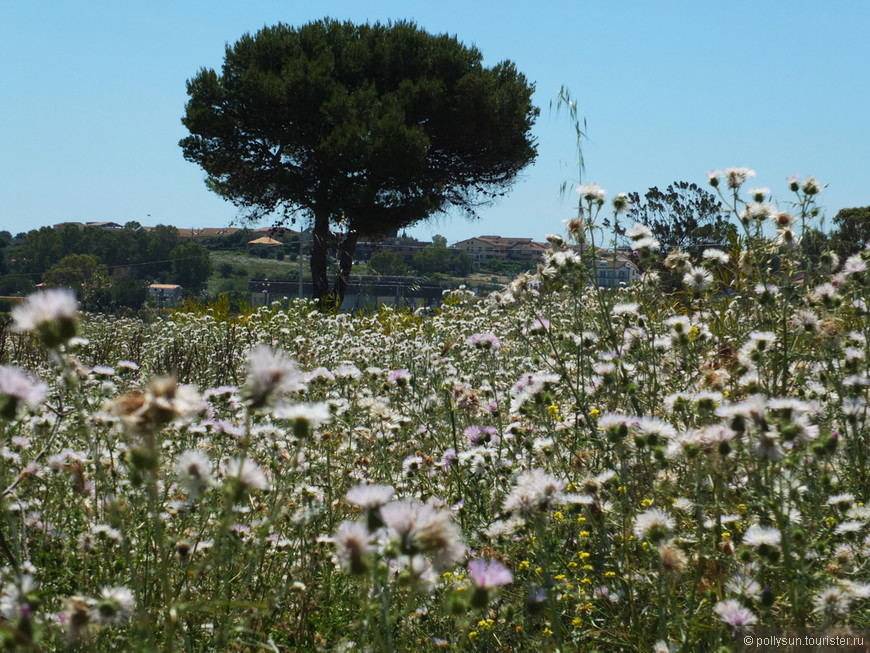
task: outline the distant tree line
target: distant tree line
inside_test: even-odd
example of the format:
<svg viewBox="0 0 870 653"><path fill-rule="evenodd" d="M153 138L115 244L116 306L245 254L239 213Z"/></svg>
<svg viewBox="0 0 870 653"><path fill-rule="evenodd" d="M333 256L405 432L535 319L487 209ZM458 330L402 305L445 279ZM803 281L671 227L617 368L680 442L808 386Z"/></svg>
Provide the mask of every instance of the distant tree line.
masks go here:
<svg viewBox="0 0 870 653"><path fill-rule="evenodd" d="M440 273L446 274L451 273L461 276L467 276L472 270L472 259L467 253L448 248L446 237L435 235L431 244L419 250L408 260L399 253L385 250L373 253L367 263L369 269L376 274L395 276L403 276L411 274L425 276Z"/></svg>
<svg viewBox="0 0 870 653"><path fill-rule="evenodd" d="M735 240L742 237L742 229L723 218L722 207L714 195L694 184L686 182L674 182L664 191L651 187L642 197L637 193L629 193L630 209L621 223L611 225L609 221L604 224L617 230L617 234L624 234L627 227L636 222L646 224L660 243L663 257L673 250L681 250L696 258L701 256L704 249L712 247L730 250ZM870 241L870 206L866 207L842 209L833 217L831 230L827 233L815 228L808 228L801 238L801 248L810 260L817 260L822 253L832 251L842 260L864 248ZM657 268L664 278L665 286L681 287L679 275L670 274L660 264Z"/></svg>
<svg viewBox="0 0 870 653"><path fill-rule="evenodd" d="M20 234L14 238L7 232L0 234L0 295L14 295L29 292L39 283L57 287L69 287L77 291L84 306L91 310L104 310L120 306L138 309L145 300L148 283L173 283L194 291L201 289L211 274L208 249L197 243L181 241L176 227L162 225L146 230L135 222L128 222L121 230L71 224L58 229L46 227Z"/></svg>

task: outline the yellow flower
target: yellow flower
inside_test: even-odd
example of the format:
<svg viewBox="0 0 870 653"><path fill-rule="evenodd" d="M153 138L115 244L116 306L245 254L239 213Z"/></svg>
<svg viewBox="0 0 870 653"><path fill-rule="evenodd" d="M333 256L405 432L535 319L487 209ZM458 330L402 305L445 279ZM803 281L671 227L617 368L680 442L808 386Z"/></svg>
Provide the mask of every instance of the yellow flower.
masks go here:
<svg viewBox="0 0 870 653"><path fill-rule="evenodd" d="M830 517L827 517L825 521L826 521L829 527L833 526L834 525L836 521L833 517L829 516Z"/></svg>
<svg viewBox="0 0 870 653"><path fill-rule="evenodd" d="M560 522L564 519L563 515L561 511L558 511L554 513L553 517L555 521Z"/></svg>
<svg viewBox="0 0 870 653"><path fill-rule="evenodd" d="M553 635L553 631L548 627L543 630L543 635L547 637Z"/></svg>
<svg viewBox="0 0 870 653"><path fill-rule="evenodd" d="M576 488L576 486L572 483L568 483L567 488L566 486L567 491L571 492L575 490Z"/></svg>
<svg viewBox="0 0 870 653"><path fill-rule="evenodd" d="M587 578L583 578L581 582L584 584L591 584L591 579Z"/></svg>
<svg viewBox="0 0 870 653"><path fill-rule="evenodd" d="M648 498L644 498L641 503L644 508L648 507L652 504L652 500Z"/></svg>
<svg viewBox="0 0 870 653"><path fill-rule="evenodd" d="M589 411L589 413L590 417L595 418L600 414L600 410L594 408Z"/></svg>
<svg viewBox="0 0 870 653"><path fill-rule="evenodd" d="M474 631L470 631L468 636L469 640L473 641L478 635L478 632Z"/></svg>
<svg viewBox="0 0 870 653"><path fill-rule="evenodd" d="M579 516L578 515L577 522L581 524L585 522L586 520L586 519L583 515Z"/></svg>
<svg viewBox="0 0 870 653"><path fill-rule="evenodd" d="M616 573L612 571L609 571L605 573L605 576L609 578L612 578L616 576Z"/></svg>
<svg viewBox="0 0 870 653"><path fill-rule="evenodd" d="M548 407L548 411L549 415L555 419L559 419L560 415L560 411L558 406L555 404L553 404Z"/></svg>
<svg viewBox="0 0 870 653"><path fill-rule="evenodd" d="M585 531L581 531L579 535L580 538L588 538L590 534L589 531L587 531L583 530Z"/></svg>
<svg viewBox="0 0 870 653"><path fill-rule="evenodd" d="M570 561L567 566L568 566L568 568L573 570L574 569L578 566L578 563L574 561Z"/></svg>
<svg viewBox="0 0 870 653"><path fill-rule="evenodd" d="M582 560L589 558L591 554L587 552L583 551L585 552L580 552L578 553L578 557Z"/></svg>
<svg viewBox="0 0 870 653"><path fill-rule="evenodd" d="M518 568L520 570L527 570L529 567L529 562L525 560L524 560L519 563Z"/></svg>
<svg viewBox="0 0 870 653"><path fill-rule="evenodd" d="M731 533L727 531L723 531L722 534L723 539L728 539L731 537Z"/></svg>
<svg viewBox="0 0 870 653"><path fill-rule="evenodd" d="M572 620L572 626L575 628L581 628L583 624L583 622L581 618L577 617Z"/></svg>
<svg viewBox="0 0 870 653"><path fill-rule="evenodd" d="M559 575L554 576L554 579L560 581L565 579L567 577L563 574L559 574Z"/></svg>
<svg viewBox="0 0 870 653"><path fill-rule="evenodd" d="M535 568L535 573L539 575L542 573L542 566L541 568L540 566Z"/></svg>
<svg viewBox="0 0 870 653"><path fill-rule="evenodd" d="M648 543L647 541L643 541L641 545L643 549L647 549L648 547Z"/></svg>
<svg viewBox="0 0 870 653"><path fill-rule="evenodd" d="M747 505L742 503L737 506L737 510L741 512L745 512L747 509Z"/></svg>

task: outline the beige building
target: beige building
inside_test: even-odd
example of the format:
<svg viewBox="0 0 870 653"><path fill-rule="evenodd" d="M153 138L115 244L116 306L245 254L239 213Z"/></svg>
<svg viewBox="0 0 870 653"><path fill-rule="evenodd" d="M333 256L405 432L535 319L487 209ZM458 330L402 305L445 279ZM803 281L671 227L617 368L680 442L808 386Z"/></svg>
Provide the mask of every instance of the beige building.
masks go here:
<svg viewBox="0 0 870 653"><path fill-rule="evenodd" d="M532 261L542 259L543 255L547 248L547 244L534 241L530 238L508 238L492 235L485 235L464 240L453 244L453 249L467 253L475 265L489 259Z"/></svg>

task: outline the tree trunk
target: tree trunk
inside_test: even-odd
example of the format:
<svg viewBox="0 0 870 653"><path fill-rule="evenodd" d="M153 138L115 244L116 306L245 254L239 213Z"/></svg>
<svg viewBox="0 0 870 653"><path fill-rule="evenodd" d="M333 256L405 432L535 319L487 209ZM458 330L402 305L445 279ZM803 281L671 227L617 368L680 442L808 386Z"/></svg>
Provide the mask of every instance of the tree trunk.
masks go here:
<svg viewBox="0 0 870 653"><path fill-rule="evenodd" d="M330 233L329 228L329 215L316 214L310 253L310 267L312 276L313 298L317 300L322 311L328 302L329 286L327 274L327 251Z"/></svg>
<svg viewBox="0 0 870 653"><path fill-rule="evenodd" d="M353 261L353 256L356 244L359 237L359 232L350 229L341 243L339 251L339 271L334 284L333 292L336 308L340 308L345 296Z"/></svg>

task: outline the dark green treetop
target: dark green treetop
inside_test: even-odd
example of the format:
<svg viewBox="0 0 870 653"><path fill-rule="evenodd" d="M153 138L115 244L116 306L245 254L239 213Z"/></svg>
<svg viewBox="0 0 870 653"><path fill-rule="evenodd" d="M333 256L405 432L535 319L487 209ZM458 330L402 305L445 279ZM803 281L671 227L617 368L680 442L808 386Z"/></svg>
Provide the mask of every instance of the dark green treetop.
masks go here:
<svg viewBox="0 0 870 653"><path fill-rule="evenodd" d="M180 142L185 157L205 169L207 185L255 220L272 213L282 222L300 212L314 225L311 262L316 297L329 295L326 273L326 252L332 227L344 232L339 245L341 271L331 295L341 301L357 238L388 233L454 207L473 216L476 209L499 197L537 153L531 129L539 110L530 101L534 89L509 61L484 68L481 53L448 35L430 35L410 22L359 25L327 19L296 27L280 24L246 36L227 48L222 73L204 69L188 82L189 101L182 121L192 134Z"/></svg>
<svg viewBox="0 0 870 653"><path fill-rule="evenodd" d="M662 250L665 254L673 250L687 251L695 256L700 256L703 249L714 247L728 247L730 240L736 232L736 227L727 219L717 197L693 183L680 181L670 184L664 192L655 187L651 188L641 198L637 192L628 195L631 204L628 213L629 222L634 221L647 225L661 245Z"/></svg>

